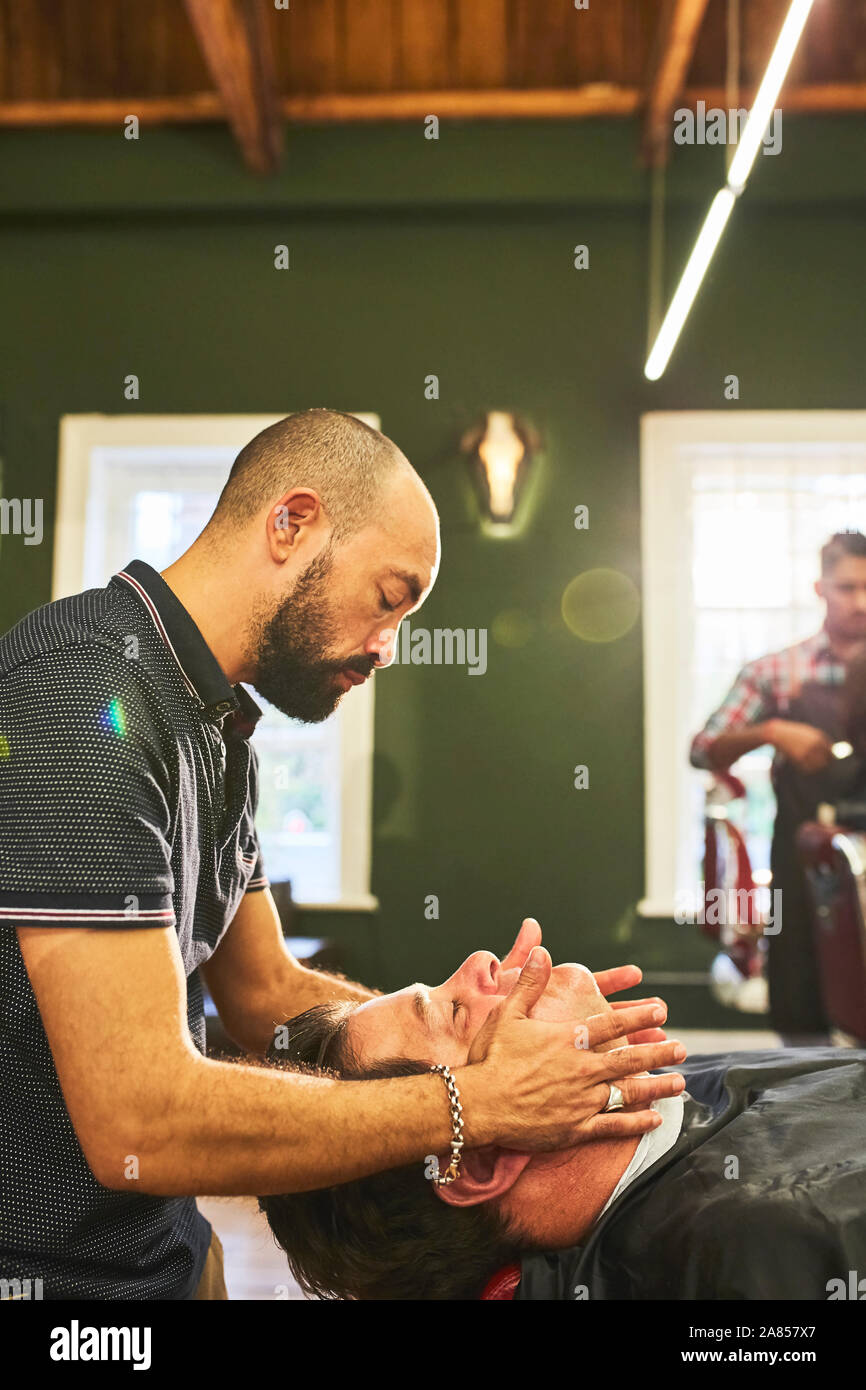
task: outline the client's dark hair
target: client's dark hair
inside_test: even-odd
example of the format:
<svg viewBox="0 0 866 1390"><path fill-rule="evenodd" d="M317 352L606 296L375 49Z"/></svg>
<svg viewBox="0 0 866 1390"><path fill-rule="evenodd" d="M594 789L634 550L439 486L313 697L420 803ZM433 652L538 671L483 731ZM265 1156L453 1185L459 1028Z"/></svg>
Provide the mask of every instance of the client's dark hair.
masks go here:
<svg viewBox="0 0 866 1390"><path fill-rule="evenodd" d="M259 1204L302 1289L318 1297L369 1300L460 1300L477 1298L490 1276L530 1246L528 1241L510 1230L492 1202L459 1208L440 1200L420 1161L354 1181L309 1192L259 1197ZM353 1081L422 1074L430 1070L427 1063L400 1058L363 1068L346 1038L346 1024L357 1005L346 1001L313 1007L285 1025L286 1047L273 1046L269 1055Z"/></svg>

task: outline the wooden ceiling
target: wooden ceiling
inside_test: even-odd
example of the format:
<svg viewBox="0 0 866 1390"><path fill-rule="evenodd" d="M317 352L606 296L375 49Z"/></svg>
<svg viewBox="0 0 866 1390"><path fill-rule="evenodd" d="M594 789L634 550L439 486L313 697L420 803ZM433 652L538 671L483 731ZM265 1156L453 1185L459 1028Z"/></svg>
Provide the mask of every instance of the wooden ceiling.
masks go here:
<svg viewBox="0 0 866 1390"><path fill-rule="evenodd" d="M132 113L143 123L228 120L248 167L266 173L279 165L285 122L387 120L582 117L642 115L644 158L655 165L669 156L672 109L701 100L725 106L729 3L738 9L738 105L748 105L778 34L789 0L586 0L587 9L575 9L575 0L145 0L0 0L0 126L119 124ZM866 111L866 0L816 0L781 99L785 111Z"/></svg>

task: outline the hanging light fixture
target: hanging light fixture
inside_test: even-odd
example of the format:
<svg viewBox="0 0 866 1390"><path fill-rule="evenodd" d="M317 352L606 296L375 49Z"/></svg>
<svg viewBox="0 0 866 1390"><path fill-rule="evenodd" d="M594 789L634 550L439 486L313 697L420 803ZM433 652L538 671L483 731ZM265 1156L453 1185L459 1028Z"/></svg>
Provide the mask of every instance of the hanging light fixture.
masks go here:
<svg viewBox="0 0 866 1390"><path fill-rule="evenodd" d="M469 457L470 467L479 492L485 516L496 525L506 526L513 521L533 456L539 445L538 436L530 426L513 413L502 411L492 411L485 414L482 421L465 432L460 443L461 451Z"/></svg>

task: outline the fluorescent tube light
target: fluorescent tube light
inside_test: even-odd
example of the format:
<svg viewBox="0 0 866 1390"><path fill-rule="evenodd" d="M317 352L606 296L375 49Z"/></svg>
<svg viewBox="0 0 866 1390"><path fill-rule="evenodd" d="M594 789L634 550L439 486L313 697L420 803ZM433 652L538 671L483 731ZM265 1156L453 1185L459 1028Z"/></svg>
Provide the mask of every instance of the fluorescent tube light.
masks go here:
<svg viewBox="0 0 866 1390"><path fill-rule="evenodd" d="M656 380L662 375L727 221L736 199L736 194L728 187L718 192L711 205L695 245L659 331L645 366L645 375L650 380Z"/></svg>
<svg viewBox="0 0 866 1390"><path fill-rule="evenodd" d="M750 114L728 171L727 184L715 197L645 365L645 377L656 381L664 371L736 199L742 191L770 120L779 94L814 0L792 0L763 79L754 100Z"/></svg>
<svg viewBox="0 0 866 1390"><path fill-rule="evenodd" d="M790 7L763 79L756 95L745 127L728 171L728 185L739 192L745 183L776 105L777 99L814 0L793 0Z"/></svg>

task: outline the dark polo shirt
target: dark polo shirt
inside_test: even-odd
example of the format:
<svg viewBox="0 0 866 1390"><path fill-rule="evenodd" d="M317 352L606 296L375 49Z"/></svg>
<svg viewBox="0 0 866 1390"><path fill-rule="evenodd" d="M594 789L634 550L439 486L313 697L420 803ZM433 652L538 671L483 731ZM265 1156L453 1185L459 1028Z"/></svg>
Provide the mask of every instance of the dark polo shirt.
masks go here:
<svg viewBox="0 0 866 1390"><path fill-rule="evenodd" d="M169 926L176 930L187 981L189 1032L198 1051L205 1052L204 1010L198 967L212 955L246 892L266 887L254 822L258 796L256 755L248 740L262 711L241 685L231 686L193 620L158 573L135 559L105 586L42 606L0 638L0 1279L42 1279L44 1298L187 1299L195 1294L211 1232L192 1199L158 1197L101 1187L87 1165L67 1112L36 1002L18 945L16 926L83 927L130 931Z"/></svg>

